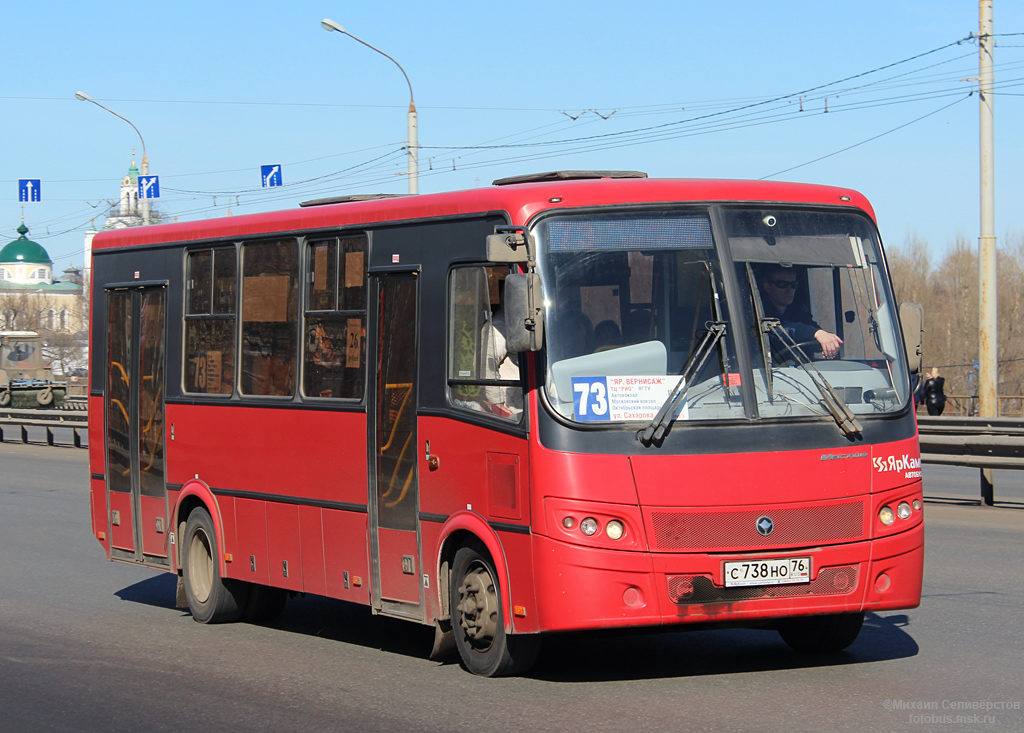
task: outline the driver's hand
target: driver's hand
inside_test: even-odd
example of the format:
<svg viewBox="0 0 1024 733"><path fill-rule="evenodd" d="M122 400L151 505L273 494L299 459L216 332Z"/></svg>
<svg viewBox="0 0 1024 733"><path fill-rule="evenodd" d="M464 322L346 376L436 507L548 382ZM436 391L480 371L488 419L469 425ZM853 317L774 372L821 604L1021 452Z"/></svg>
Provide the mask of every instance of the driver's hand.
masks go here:
<svg viewBox="0 0 1024 733"><path fill-rule="evenodd" d="M814 334L814 338L820 343L823 357L827 359L833 359L837 357L839 353L839 349L843 342L837 335L831 333L821 329Z"/></svg>

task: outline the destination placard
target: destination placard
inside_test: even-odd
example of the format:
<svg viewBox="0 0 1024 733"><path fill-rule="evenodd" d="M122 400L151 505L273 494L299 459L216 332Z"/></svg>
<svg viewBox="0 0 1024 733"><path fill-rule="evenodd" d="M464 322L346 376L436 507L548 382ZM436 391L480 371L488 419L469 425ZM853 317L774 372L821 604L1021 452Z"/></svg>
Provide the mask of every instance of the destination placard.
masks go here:
<svg viewBox="0 0 1024 733"><path fill-rule="evenodd" d="M573 377L572 382L575 420L588 422L607 421L638 421L653 420L680 379L679 375L638 375L629 376ZM687 419L687 407L684 400L676 416Z"/></svg>

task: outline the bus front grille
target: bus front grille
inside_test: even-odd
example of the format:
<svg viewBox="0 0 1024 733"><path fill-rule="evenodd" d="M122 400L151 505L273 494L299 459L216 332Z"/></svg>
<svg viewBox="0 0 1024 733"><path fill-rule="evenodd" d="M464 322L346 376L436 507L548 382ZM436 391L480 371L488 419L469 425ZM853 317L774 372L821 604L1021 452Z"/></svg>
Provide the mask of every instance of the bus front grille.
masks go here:
<svg viewBox="0 0 1024 733"><path fill-rule="evenodd" d="M863 500L824 505L732 510L714 508L703 510L653 510L648 514L656 549L664 551L730 551L790 546L799 547L860 540L866 537ZM765 517L770 518L771 530L767 535L759 532L758 526Z"/></svg>

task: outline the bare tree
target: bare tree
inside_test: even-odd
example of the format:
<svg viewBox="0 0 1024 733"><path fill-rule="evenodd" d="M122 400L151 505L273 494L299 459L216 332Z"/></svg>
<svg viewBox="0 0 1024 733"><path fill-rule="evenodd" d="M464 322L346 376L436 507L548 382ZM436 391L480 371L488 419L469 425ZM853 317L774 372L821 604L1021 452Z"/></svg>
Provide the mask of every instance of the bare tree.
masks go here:
<svg viewBox="0 0 1024 733"><path fill-rule="evenodd" d="M887 256L898 302L919 302L923 305L925 321L924 368L939 368L946 381L946 392L952 395L973 396L977 390L975 362L978 356L978 265L976 244L959 235L936 264L931 262L926 241L911 233L901 245L890 249ZM1024 396L1024 254L1024 234L1007 236L998 253L998 391L1001 397ZM1000 410L1018 413L1024 409L1024 405L1002 400Z"/></svg>
<svg viewBox="0 0 1024 733"><path fill-rule="evenodd" d="M929 299L929 282L932 266L927 243L914 233L908 233L902 246L889 250L887 258L897 302L915 302L924 305Z"/></svg>

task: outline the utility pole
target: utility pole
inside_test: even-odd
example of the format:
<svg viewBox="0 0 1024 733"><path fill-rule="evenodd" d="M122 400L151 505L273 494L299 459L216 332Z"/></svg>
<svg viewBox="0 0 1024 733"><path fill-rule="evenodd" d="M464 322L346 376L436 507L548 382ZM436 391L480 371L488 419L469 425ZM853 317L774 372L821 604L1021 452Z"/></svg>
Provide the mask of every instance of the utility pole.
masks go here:
<svg viewBox="0 0 1024 733"><path fill-rule="evenodd" d="M995 234L993 112L993 0L979 0L979 35L980 151L980 227L979 250L979 414L983 417L998 417L997 380L998 376L997 321L997 242ZM981 498L984 505L994 504L993 469L981 469Z"/></svg>

